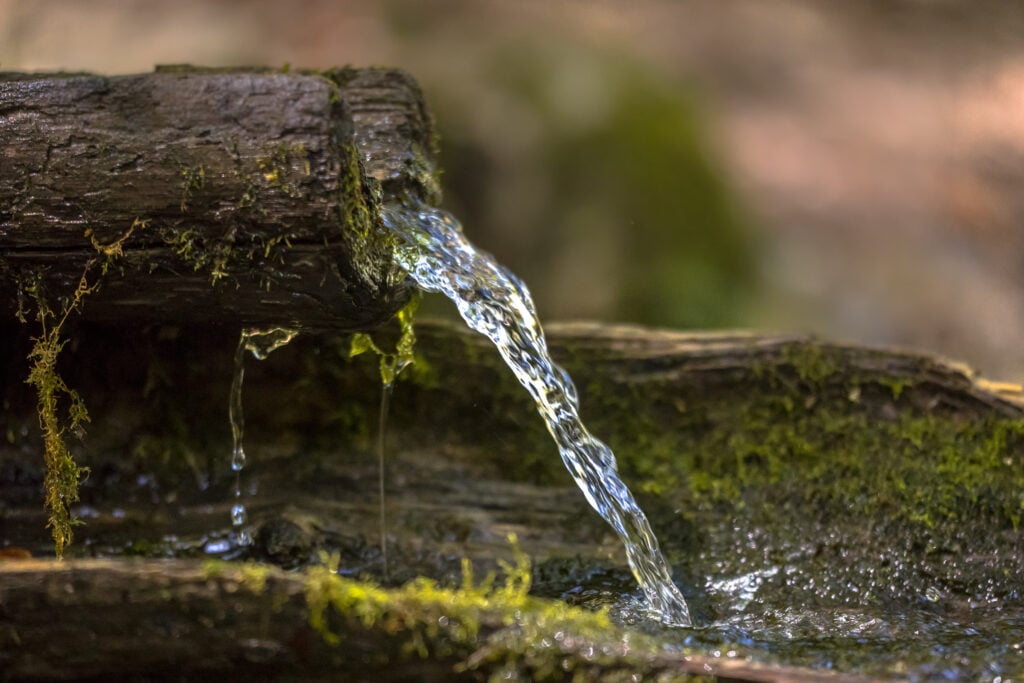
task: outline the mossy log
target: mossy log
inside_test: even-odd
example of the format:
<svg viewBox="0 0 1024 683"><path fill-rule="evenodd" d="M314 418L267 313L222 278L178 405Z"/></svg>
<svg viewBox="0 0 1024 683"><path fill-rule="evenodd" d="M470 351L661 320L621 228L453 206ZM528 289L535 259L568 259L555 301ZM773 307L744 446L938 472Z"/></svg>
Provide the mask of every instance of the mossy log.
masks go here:
<svg viewBox="0 0 1024 683"><path fill-rule="evenodd" d="M420 322L416 363L399 380L391 403L385 483L390 570L385 571L379 546L378 465L374 448L381 388L376 359L348 358L348 337L307 335L246 368L247 462L241 481L256 543L241 556L286 567L311 567L337 552L344 571L393 586L375 603L395 618L369 619L356 600L330 623L345 640L333 649L309 628L303 576L270 570L261 590L251 590L246 568L136 561L143 558L222 556L234 501L226 401L235 333L182 329L129 330L82 327L67 350L67 378L92 406L93 421L79 455L92 470L75 513L84 520L65 564L7 564L0 572L0 647L15 678L86 677L128 672L142 679L174 678L183 666L191 680L226 671L287 676L418 677L484 679L509 667L522 679L570 679L578 669L587 680L674 677L709 671L734 680L836 680L835 673L758 664L765 659L795 665L822 662L891 676L936 657L919 620L945 612L981 633L972 642L1000 642L999 614L977 605L1014 605L1024 569L1024 539L1018 530L1024 503L1024 417L1019 386L982 381L962 366L917 354L822 342L808 337L738 333L686 333L604 325L550 325L551 351L576 379L587 426L615 449L621 473L647 513L697 619L704 624L739 623L760 631L745 645L713 646L715 629L653 635L658 655L639 647L643 637L629 629L631 652L622 652L622 627L605 625L566 645L525 628L500 609L478 614L481 637L464 639L436 625L459 607L412 601L399 585L420 575L458 586L463 556L482 574L509 556L510 531L534 561L532 595L542 600L519 610L532 620L556 599L589 608L608 606L635 588L617 540L573 486L528 399L485 339L451 324ZM0 463L0 544L49 553L30 400L18 400L13 376L5 384ZM866 632L847 639L843 624L885 621L895 612L878 643ZM738 600L724 587L757 576L755 599ZM731 648L754 662L726 663L708 652ZM806 614L775 638L772 624ZM125 351L110 357L112 335ZM110 561L78 564L90 556Z"/></svg>
<svg viewBox="0 0 1024 683"><path fill-rule="evenodd" d="M506 673L517 680L681 681L713 677L735 681L859 681L856 677L816 674L808 670L661 652L654 643L611 626L591 614L527 599L513 604L479 594L431 589L387 592L363 583L314 574L286 573L275 568L210 562L138 561L0 562L0 661L5 681L100 680L189 681L251 678L255 680L438 681L487 681ZM324 625L314 629L312 616L332 591L337 602L323 611Z"/></svg>
<svg viewBox="0 0 1024 683"><path fill-rule="evenodd" d="M436 199L431 122L416 83L402 71L341 69L320 73L173 67L133 76L0 73L0 313L10 315L32 309L34 294L49 297L51 307L73 293L88 262L97 260L89 281L102 283L79 313L93 319L296 325L350 330L371 328L388 319L408 298L379 218L380 201L407 194L427 201ZM97 249L114 243L136 225L118 258Z"/></svg>

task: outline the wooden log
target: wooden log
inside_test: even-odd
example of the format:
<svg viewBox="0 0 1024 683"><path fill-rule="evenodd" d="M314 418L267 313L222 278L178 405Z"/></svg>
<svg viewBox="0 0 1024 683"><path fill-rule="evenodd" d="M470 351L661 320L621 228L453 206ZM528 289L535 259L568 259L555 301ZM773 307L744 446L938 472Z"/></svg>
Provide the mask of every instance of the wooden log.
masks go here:
<svg viewBox="0 0 1024 683"><path fill-rule="evenodd" d="M37 287L53 304L72 293L88 262L99 260L89 278L102 286L86 299L83 315L96 319L286 324L363 330L388 319L407 298L379 217L379 202L406 193L425 200L436 199L430 120L415 82L400 71L340 69L321 74L175 67L135 76L0 74L0 312L9 315L32 307L31 294ZM96 247L113 243L136 225L117 260L98 255Z"/></svg>
<svg viewBox="0 0 1024 683"><path fill-rule="evenodd" d="M963 366L918 354L823 342L798 335L691 333L591 324L549 325L549 348L577 380L583 417L592 431L615 448L620 472L643 506L698 620L734 624L794 611L814 622L840 614L893 623L922 611L922 596L941 591L940 609L952 620L967 620L981 591L992 604L1014 605L1024 569L1024 539L1018 530L1024 470L1022 387L983 381ZM116 558L104 563L28 564L0 569L0 658L15 679L127 676L154 680L181 661L190 680L216 677L220 672L351 679L454 678L456 664L475 663L464 677L487 679L506 661L526 680L564 656L590 680L684 675L708 667L732 680L837 680L831 672L772 667L755 661L820 662L805 648L832 647L828 629L794 639L768 627L764 642L737 645L737 663L707 657L710 647L663 659L619 657L620 631L612 626L572 642L584 649L565 651L542 633L510 630L498 611L479 616L482 639L455 643L432 626L451 613L391 590L386 599L401 619L362 623L355 605L331 624L345 644L331 649L309 630L302 576L270 571L264 592L249 590L241 567L216 577L200 563L136 563L134 556L192 558L226 552L235 482L226 407L234 333L224 330L118 329L117 355L101 325L84 325L66 350L67 378L89 402L93 418L80 455L93 472L83 486L72 556ZM305 334L260 363L246 365L247 464L240 478L254 541L249 558L299 568L336 552L349 575L372 575L392 586L419 576L458 582L460 557L473 561L479 577L509 555L507 536L513 531L534 562L534 595L600 607L602 593L635 590L618 540L574 487L532 405L487 340L455 324L419 322L416 363L396 385L389 410L385 484L390 570L382 571L376 435L381 383L376 358L347 358L348 339ZM0 400L0 547L17 546L39 556L52 553L39 491L41 465L31 401L9 365ZM891 675L906 674L898 659L928 662L933 644L911 624L885 637ZM846 643L841 667L879 672L877 643ZM752 574L765 577L753 600L734 601L725 585ZM979 617L972 625L988 643L1006 637ZM580 663L591 642L610 658ZM10 335L0 335L6 356L21 357ZM544 614L542 604L521 611L528 620ZM515 644L490 660L493 643ZM426 642L427 659L408 653ZM679 633L662 636L679 648Z"/></svg>
<svg viewBox="0 0 1024 683"><path fill-rule="evenodd" d="M500 599L460 606L458 593L387 592L355 581L283 572L274 568L184 561L79 561L62 563L30 561L0 563L0 664L6 681L63 680L211 680L227 674L230 678L374 681L482 681L513 672L522 680L687 680L695 676L735 681L857 681L863 679L802 669L663 652L636 632L627 637L617 628L592 629L599 618L555 607L555 616L544 616L545 601L527 599L516 617ZM343 599L324 611L326 625L338 641L330 645L312 625L311 589L333 585Z"/></svg>

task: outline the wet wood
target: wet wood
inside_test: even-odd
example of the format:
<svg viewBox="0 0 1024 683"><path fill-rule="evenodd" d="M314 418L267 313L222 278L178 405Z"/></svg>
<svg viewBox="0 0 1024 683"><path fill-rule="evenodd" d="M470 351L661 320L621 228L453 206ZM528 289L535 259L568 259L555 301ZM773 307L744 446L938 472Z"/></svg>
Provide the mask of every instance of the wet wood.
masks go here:
<svg viewBox="0 0 1024 683"><path fill-rule="evenodd" d="M94 245L110 245L136 225L116 263L93 265L89 279L102 285L89 299L81 314L93 319L294 324L348 329L368 329L389 318L408 297L380 234L378 185L385 199L407 194L425 200L436 199L430 119L415 81L400 71L342 69L321 74L175 67L135 76L0 74L0 312L7 315L33 308L31 290L39 284L53 306L73 291L88 261L100 260Z"/></svg>
<svg viewBox="0 0 1024 683"><path fill-rule="evenodd" d="M543 645L515 638L520 627L496 610L481 610L477 637L467 639L451 637L443 609L433 604L396 604L393 619L362 620L357 613L334 613L328 623L341 642L331 647L310 625L306 575L278 570L184 561L75 561L62 563L30 561L0 563L0 663L7 681L76 680L216 680L218 676L314 680L389 681L486 681L504 669L507 657L529 659L519 672L549 680L575 680L573 673L587 680L649 680L684 680L696 675L736 681L854 681L862 679L791 668L644 650L625 645L617 628L595 637L569 631ZM414 619L397 618L403 610L419 611ZM501 642L509 642L496 657L487 653Z"/></svg>
<svg viewBox="0 0 1024 683"><path fill-rule="evenodd" d="M428 626L444 616L429 606L408 611L423 628L385 627L341 617L342 647L330 648L309 628L302 576L270 568L265 588L251 591L240 568L205 569L201 561L141 562L127 555L204 557L229 535L234 482L226 408L234 333L198 328L138 330L89 324L78 330L68 350L68 381L85 396L94 417L78 453L90 468L71 556L120 557L102 562L0 563L0 668L17 680L127 677L202 680L231 675L363 680L479 680L497 673L500 662L478 656L480 649L510 633L498 614L484 615L480 641L455 645ZM397 585L420 575L457 583L464 556L481 576L510 556L508 534L513 531L535 563L534 594L595 607L571 591L588 575L628 592L632 585L620 543L571 482L531 404L486 339L452 323L420 321L416 326L421 374L399 381L390 408L385 485L390 570L382 572L375 442L380 391L376 358L347 359L347 337L306 335L246 368L247 465L241 476L255 543L247 558L288 568L319 562L320 552L338 553L347 572ZM954 522L901 526L887 517L899 509L883 505L872 520L849 514L841 500L804 498L786 479L799 475L800 457L783 462L778 479L752 480L741 489L747 511L737 509L736 497L709 507L682 486L658 497L636 486L660 440L667 443L658 460L665 467L691 450L706 448L710 476L739 481L734 445L761 435L739 417L749 393L767 407L793 401L778 423L825 410L867 416L860 430L910 419L964 426L950 444L1023 417L1020 386L983 381L963 366L922 354L831 343L800 336L728 332L692 333L598 324L552 324L547 329L551 351L575 377L588 427L616 448L624 480L635 490L684 586L697 588L692 607L729 610L699 592L710 577L735 577L784 560L770 554L800 533L811 549L782 556L797 578L776 590L800 606L800 588L821 563L842 569L841 582L865 594L876 589L874 560L914 567L911 575L885 579L886 600L912 611L920 600L917 577L972 593L981 586L998 598L1018 589L1024 558L1021 536L1008 521L970 501ZM0 503L0 544L26 548L39 557L52 552L39 492L41 462L30 397L18 399L18 375L8 367L0 417ZM613 654L587 662L588 639L557 647L532 640L507 658L532 675L537 650L585 669L590 681L710 673L729 680L846 680L829 673L690 655L624 653L619 628L610 628L594 645ZM1021 438L1004 437L992 482L974 472L990 499L1006 494L997 485L1023 463ZM815 442L813 458L840 460L860 435L837 430L833 439ZM900 442L928 437L918 434L868 442L885 460L906 457ZM772 539L740 561L737 536ZM771 650L740 650L740 657L769 657ZM737 440L721 443L708 436L717 428ZM710 462L727 461L727 475L719 475ZM932 443L909 455L924 462ZM112 358L107 350L115 337L123 350ZM425 641L428 657L407 654ZM917 541L939 550L921 553ZM946 601L961 600L951 587ZM11 358L25 351L3 348Z"/></svg>

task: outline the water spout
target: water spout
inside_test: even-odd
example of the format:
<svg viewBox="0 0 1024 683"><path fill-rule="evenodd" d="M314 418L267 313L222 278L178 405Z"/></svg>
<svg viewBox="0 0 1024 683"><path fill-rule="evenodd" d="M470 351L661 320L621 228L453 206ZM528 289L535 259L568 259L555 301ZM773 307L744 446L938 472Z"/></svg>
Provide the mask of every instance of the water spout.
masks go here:
<svg viewBox="0 0 1024 683"><path fill-rule="evenodd" d="M485 253L478 250L464 238L459 222L448 213L424 205L386 206L383 214L385 225L402 240L395 253L398 263L424 291L443 293L454 302L468 326L493 341L504 360L535 401L538 410L557 445L563 461L592 507L610 524L624 544L630 568L647 598L650 610L666 624L690 626L691 620L686 602L671 580L670 572L645 515L617 473L613 451L589 433L580 419L577 391L566 372L551 360L531 296L523 282Z"/></svg>

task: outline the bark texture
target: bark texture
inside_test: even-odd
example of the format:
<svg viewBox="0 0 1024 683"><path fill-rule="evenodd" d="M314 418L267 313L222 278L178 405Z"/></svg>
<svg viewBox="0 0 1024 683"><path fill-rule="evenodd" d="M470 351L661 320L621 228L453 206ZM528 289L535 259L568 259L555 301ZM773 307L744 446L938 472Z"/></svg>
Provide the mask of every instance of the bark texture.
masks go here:
<svg viewBox="0 0 1024 683"><path fill-rule="evenodd" d="M31 308L36 290L55 302L73 292L88 262L94 261L89 280L102 282L81 311L88 318L105 319L284 324L366 330L389 318L408 296L390 259L390 247L379 221L379 202L405 193L424 200L436 199L430 121L415 81L399 71L342 69L321 74L173 67L135 76L1 74L0 83L0 305L8 315ZM136 227L118 259L98 254L96 247L115 243L134 223Z"/></svg>

